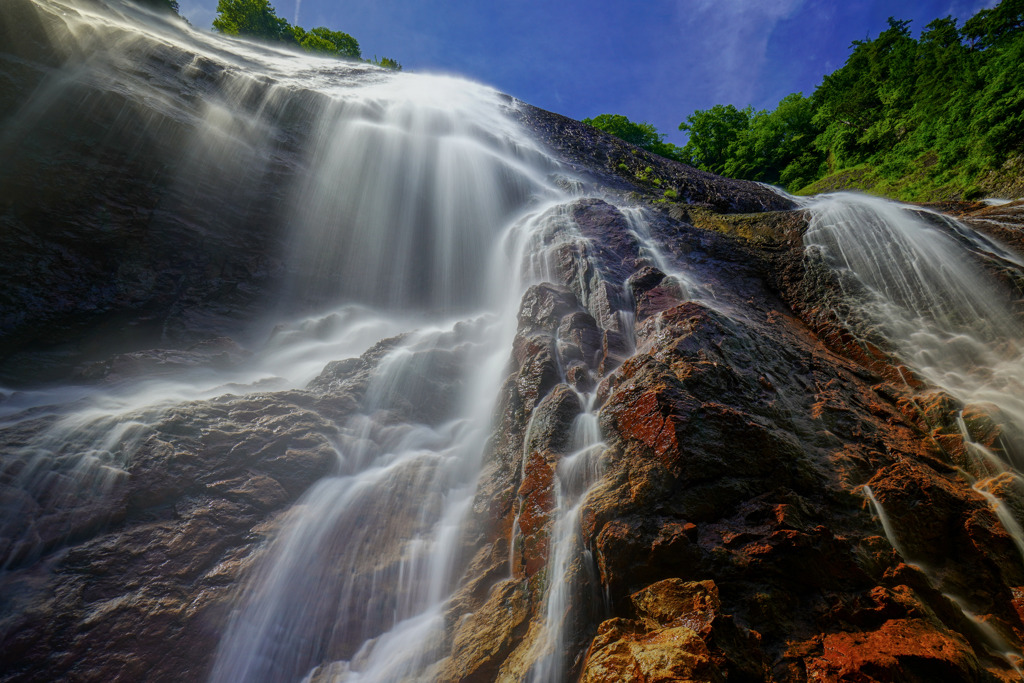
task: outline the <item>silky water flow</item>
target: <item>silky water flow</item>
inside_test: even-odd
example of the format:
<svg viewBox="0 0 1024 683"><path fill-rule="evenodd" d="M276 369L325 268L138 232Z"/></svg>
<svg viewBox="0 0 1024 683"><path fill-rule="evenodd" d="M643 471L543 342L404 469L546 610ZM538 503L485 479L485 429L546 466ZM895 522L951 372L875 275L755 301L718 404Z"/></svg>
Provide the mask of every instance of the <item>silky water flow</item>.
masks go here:
<svg viewBox="0 0 1024 683"><path fill-rule="evenodd" d="M810 262L824 264L831 270L841 294L834 310L841 324L862 340L890 351L929 386L944 391L966 406L980 410L1001 428L998 452L974 441L961 412L956 418L969 460L959 473L984 498L1024 558L1024 535L1012 509L1023 509L1018 494L1024 460L1024 330L1011 284L994 276L997 269L1021 275L1024 263L1011 251L959 221L933 212L859 194L841 193L801 201L809 212L810 224L804 236L805 253ZM943 590L941 576L928 564L908 555L903 541L908 531L895 524L870 486L863 490L893 548ZM947 591L946 596L966 614L991 650L1008 661L1020 674L1024 659L994 627L975 616L961 597Z"/></svg>
<svg viewBox="0 0 1024 683"><path fill-rule="evenodd" d="M168 135L179 198L203 184L217 184L241 203L258 201L257 190L286 142L302 149L302 163L280 195L289 231L287 262L291 275L258 329L273 329L247 361L225 370L188 370L101 386L62 386L3 393L0 428L17 447L1 464L7 491L2 527L5 568L47 556L75 536L77 526L97 523L105 499L128 478L134 453L181 407L219 397L304 387L332 362L356 357L385 340L359 413L336 426L333 474L314 484L274 527L267 546L249 571L217 645L210 681L426 681L443 653L444 608L463 570L459 537L471 508L498 392L507 366L520 298L530 284L558 278L555 251L569 240L584 245L566 206L575 198L560 187L581 188L509 115L516 103L483 86L448 76L403 74L210 36L113 0L107 5L37 0L55 40L71 46L75 56L46 80L3 133L7 146L75 98L83 116L117 112L102 122L110 135ZM562 617L578 598L568 567L589 562L578 536L578 514L587 491L600 477L601 440L591 393L581 393L569 451L560 463L543 637L538 638L533 681L554 681L566 675ZM218 206L176 208L216 221ZM137 67L148 60L165 66L156 78ZM633 209L629 220L642 231L643 217ZM620 311L622 329L631 334L630 317Z"/></svg>

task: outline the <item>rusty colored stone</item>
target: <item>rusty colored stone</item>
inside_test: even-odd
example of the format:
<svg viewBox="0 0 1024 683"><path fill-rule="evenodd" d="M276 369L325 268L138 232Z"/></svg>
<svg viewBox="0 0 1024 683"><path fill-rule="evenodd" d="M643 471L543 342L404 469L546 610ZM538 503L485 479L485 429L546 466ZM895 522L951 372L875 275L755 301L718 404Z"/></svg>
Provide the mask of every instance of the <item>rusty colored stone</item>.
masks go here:
<svg viewBox="0 0 1024 683"><path fill-rule="evenodd" d="M870 632L838 633L825 635L822 641L822 654L807 663L808 678L821 681L876 680L919 680L966 681L979 680L982 676L978 660L967 641L957 634L946 631L919 619L888 620L878 629Z"/></svg>

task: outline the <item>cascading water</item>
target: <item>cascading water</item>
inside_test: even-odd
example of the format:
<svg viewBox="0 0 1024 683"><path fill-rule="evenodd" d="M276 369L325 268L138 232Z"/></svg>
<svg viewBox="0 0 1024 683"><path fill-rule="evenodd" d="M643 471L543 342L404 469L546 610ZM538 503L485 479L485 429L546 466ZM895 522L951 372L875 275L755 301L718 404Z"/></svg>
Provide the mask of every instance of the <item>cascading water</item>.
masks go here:
<svg viewBox="0 0 1024 683"><path fill-rule="evenodd" d="M811 224L803 239L809 258L822 258L834 271L845 296L841 322L856 333L868 338L875 335L897 348L900 358L934 385L942 387L967 402L991 402L997 404L1014 424L1024 424L1024 404L1021 391L1024 369L1020 344L1022 325L1008 289L982 268L978 253L1021 266L1016 256L955 221L932 214L922 214L890 202L857 195L831 195L810 204Z"/></svg>
<svg viewBox="0 0 1024 683"><path fill-rule="evenodd" d="M1002 265L1004 272L1024 266L1016 255L953 219L919 211L887 201L856 195L830 195L810 203L811 221L803 240L809 259L821 259L832 268L844 295L839 320L854 333L894 348L900 358L931 385L944 389L966 404L994 406L998 412L994 417L1004 425L1003 465L1021 470L1024 440L1024 329L1011 288L982 266L985 259ZM979 474L988 474L979 463Z"/></svg>
<svg viewBox="0 0 1024 683"><path fill-rule="evenodd" d="M930 387L941 389L993 421L1000 429L998 453L974 440L961 412L956 419L967 457L963 474L989 505L1019 550L1024 547L1020 521L1010 511L1022 503L1014 492L1020 489L1024 431L1024 330L1016 303L1022 263L1015 254L951 218L861 195L838 194L807 201L811 224L803 237L807 258L824 262L834 273L842 295L837 314L842 324L865 340L889 349ZM1013 652L1005 638L972 614L958 597L949 596L974 622L990 646L1001 652L1019 672L1020 653ZM895 527L869 486L863 487L893 547L910 563L919 559L908 556L899 538L904 531ZM935 583L942 584L933 570L921 565ZM1008 279L1000 280L992 269L998 269Z"/></svg>
<svg viewBox="0 0 1024 683"><path fill-rule="evenodd" d="M0 638L19 670L95 679L347 682L485 680L562 681L578 673L693 664L750 679L798 649L808 672L835 672L830 647L860 618L866 638L922 633L924 611L966 636L979 659L1016 648L1009 607L994 609L955 567L914 543L885 474L863 487L893 547L916 564L907 590L921 593L904 620L885 598L908 573L879 548L877 529L862 515L824 513L863 471L834 452L838 438L890 471L907 463L901 440L915 428L892 408L861 399L886 393L825 351L765 282L764 266L780 254L687 224L683 202L661 204L665 211L620 206L573 174L526 133L519 120L554 138L560 123L481 86L450 77L393 73L192 31L120 0L6 0L0 19L20 11L29 52L43 44L42 68L0 53L24 95L0 130L0 192L27 194L19 205L47 212L26 225L52 239L67 255L94 239L89 264L127 240L111 271L76 280L107 284L76 314L97 324L97 341L40 355L70 376L72 357L84 382L0 393L0 603ZM947 393L943 443L964 442L957 464L924 481L953 480L966 511L998 531L1006 557L1024 549L1021 533L1021 328L1011 290L1021 264L998 245L947 219L863 197L816 199L805 244L814 275L836 274L821 290L845 327L908 365L924 385ZM660 169L688 200L728 212L783 208L754 187L666 163ZM141 177L111 190L49 181L65 147L94 162L98 178ZM605 139L597 157L564 148L565 159L600 176L631 150ZM73 298L58 286L23 298L44 312ZM140 320L141 330L102 318L105 306L121 305ZM930 589L945 592L977 626L972 629ZM594 637L599 623L612 615L616 641ZM917 643L888 663L917 666ZM22 228L18 212L0 212L2 227ZM583 148L594 131L570 128ZM1002 593L1020 585L1012 566Z"/></svg>
<svg viewBox="0 0 1024 683"><path fill-rule="evenodd" d="M588 491L598 480L601 474L600 457L603 447L596 415L593 410L594 394L580 396L584 410L574 419L569 453L559 461L557 470L556 509L558 515L553 526L548 571L550 576L544 615L545 632L529 680L539 682L566 680L568 666L571 662L565 637L566 623L571 620L568 611L580 607L580 593L585 589L576 578L580 571L587 572L593 564L579 537L579 516Z"/></svg>
<svg viewBox="0 0 1024 683"><path fill-rule="evenodd" d="M158 21L129 5L90 6L39 0L51 31L91 58L71 63L46 80L5 133L7 143L55 114L52 108L81 90L99 112L120 97L120 117L108 123L111 139L144 125L146 135L165 134L176 197L190 197L207 185L223 187L241 208L258 203L270 177L291 179L272 191L287 229L284 286L251 336L276 324L275 330L250 358L226 368L197 367L95 388L54 388L8 395L0 427L15 448L2 465L7 495L4 512L5 562L12 567L57 549L76 533L74 520L89 527L103 523L102 503L124 483L139 450L176 419L183 406L248 394L313 386L332 379L330 362L371 352L375 364L357 411L333 424L331 474L314 485L275 525L270 542L252 564L217 649L212 681L427 681L444 653L445 607L466 563L463 535L492 423L495 396L509 356L520 297L530 283L559 279L557 250L580 240L566 205L572 199L552 180L560 165L526 136L508 114L513 104L491 89L449 77L383 73L376 69L235 42L230 53L208 36L160 21L149 35L137 32L137 20ZM599 478L601 445L591 393L582 393L569 452L559 463L546 602L547 633L537 647L534 681L558 680L567 672L561 620L574 601L570 563L587 562L577 536L579 511L589 487ZM212 204L161 207L206 222L231 221ZM620 310L602 311L617 334L629 336L632 321ZM149 59L164 63L163 81L141 75L133 64ZM580 301L591 308L592 283L578 282ZM643 218L633 210L628 220L642 232ZM280 166L298 163L297 173L278 175ZM295 310L318 311L297 321ZM298 152L286 163L283 148Z"/></svg>
<svg viewBox="0 0 1024 683"><path fill-rule="evenodd" d="M329 104L312 139L313 156L309 172L296 190L294 251L302 266L297 285L302 293L320 300L353 299L392 308L424 308L436 312L472 309L493 303L487 299L488 255L501 227L531 201L543 196L554 197L545 176L557 166L526 140L503 111L497 93L448 77L397 74L394 78L346 93Z"/></svg>
<svg viewBox="0 0 1024 683"><path fill-rule="evenodd" d="M465 516L469 513L493 411L494 389L500 382L515 326L515 308L526 285L552 275L551 253L563 240L568 225L564 210L556 205L529 213L511 225L495 253L478 257L491 263L493 278L487 289L494 313L431 333L420 329L384 358L365 399L366 411L350 423L351 440L339 447L340 473L323 481L304 497L269 552L269 559L252 581L222 643L211 680L281 680L309 672L321 681L394 681L430 677L430 667L443 656L444 607L459 575L460 538ZM427 423L391 425L382 415L420 410L434 412L445 391L438 391L437 382L454 382L453 403L441 417L425 416ZM312 672L309 668L322 661L332 662ZM367 526L366 518L380 521Z"/></svg>
<svg viewBox="0 0 1024 683"><path fill-rule="evenodd" d="M630 208L623 211L632 233L639 243L642 255L647 258L661 271L675 280L681 298L707 300L711 298L708 292L699 284L690 275L667 256L651 234L650 228L642 210L635 208Z"/></svg>

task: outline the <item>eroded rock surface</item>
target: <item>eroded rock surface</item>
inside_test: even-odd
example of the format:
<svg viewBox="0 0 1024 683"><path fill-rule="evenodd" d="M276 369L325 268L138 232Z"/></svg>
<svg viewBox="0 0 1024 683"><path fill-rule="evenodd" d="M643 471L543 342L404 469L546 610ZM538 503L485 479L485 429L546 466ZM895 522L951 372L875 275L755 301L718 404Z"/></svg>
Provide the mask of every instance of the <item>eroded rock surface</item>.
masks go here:
<svg viewBox="0 0 1024 683"><path fill-rule="evenodd" d="M543 674L557 625L561 679L588 681L1012 681L1024 637L1024 565L1008 522L1024 522L1024 488L1015 474L985 472L978 448L1021 466L1020 437L994 404L961 401L914 376L889 347L843 326L844 296L832 272L803 253L806 214L763 186L721 179L648 154L576 122L511 101L509 110L584 177L595 196L565 198L557 226L538 238L548 271L523 294L477 486L454 560L460 568L423 676L440 681L516 681ZM225 386L221 397L166 406L116 463L97 458L95 486L74 488L69 448L55 451L53 468L39 468L33 446L59 419L43 409L4 425L0 486L0 677L4 680L203 680L240 592L303 497L353 466L342 454L373 461L414 430L440 430L451 422L471 372L480 323L463 322L435 345L417 345L415 331L381 341L357 357L334 359L304 388ZM139 123L136 103L106 102L88 117L86 133L46 137L8 157L0 185L4 292L0 298L2 377L62 376L102 386L183 372L233 368L249 361L249 352L226 335L261 313L260 303L281 277L278 181L295 171L294 140L319 104L315 99L278 112L283 125L273 153L223 214L222 193L200 192L187 212L173 211L196 187L173 185L156 160L184 154L160 140L127 136L114 146L98 145L97 128L113 117L119 134ZM443 502L427 485L442 466L428 458L384 476L354 519L343 518L325 541L335 554L320 568L323 591L313 621L340 605L347 619L308 646L315 654L281 652L280 680L339 681L360 667L362 645L385 634L417 587L403 572L425 518ZM32 59L0 55L12 96L0 101L3 116L70 56L50 43L54 27L25 0L12 0L4 16L17 16L26 31L14 37L0 22L0 37ZM195 125L196 104L222 77L219 68L165 47L148 58L161 83L185 84L181 102L155 115L173 129ZM603 442L592 481L565 478L578 418L598 409ZM972 225L1021 249L1019 207L962 207ZM583 500L572 530L580 546L558 577L552 566L556 529L569 497ZM1024 281L1014 261L988 258L986 268L1012 289ZM564 579L573 595L549 624L551 587ZM124 348L97 349L90 341L113 331L123 334ZM35 122L55 134L66 118L58 111ZM85 161L89 170L80 177L55 172Z"/></svg>

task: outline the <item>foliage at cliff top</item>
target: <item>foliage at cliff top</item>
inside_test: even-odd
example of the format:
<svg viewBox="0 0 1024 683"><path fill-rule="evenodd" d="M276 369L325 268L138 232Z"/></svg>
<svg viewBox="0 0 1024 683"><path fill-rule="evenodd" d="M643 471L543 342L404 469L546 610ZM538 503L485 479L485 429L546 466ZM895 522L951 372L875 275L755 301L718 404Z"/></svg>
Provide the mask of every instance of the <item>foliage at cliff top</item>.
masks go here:
<svg viewBox="0 0 1024 683"><path fill-rule="evenodd" d="M277 15L269 0L218 0L217 15L213 22L213 28L223 34L250 37L273 42L296 45L308 51L350 59L362 59L359 42L349 34L323 27L317 27L309 30L293 25ZM395 60L385 57L367 61L390 69L401 70L401 65Z"/></svg>
<svg viewBox="0 0 1024 683"><path fill-rule="evenodd" d="M689 163L689 158L684 156L681 149L675 145L664 142L664 134L659 133L653 125L646 122L640 123L633 122L623 115L602 114L594 118L583 119L582 123L588 124L661 156Z"/></svg>
<svg viewBox="0 0 1024 683"><path fill-rule="evenodd" d="M955 196L970 198L997 186L1024 153L1024 0L1003 0L996 7L980 11L960 27L952 16L930 22L915 40L907 22L889 18L888 27L872 40L856 41L844 66L827 76L809 98L797 92L784 97L772 112L721 104L691 113L679 126L689 133L689 141L672 156L705 170L732 177L781 185L794 192L859 187L905 199L932 199ZM660 142L661 136L651 127L650 133Z"/></svg>

